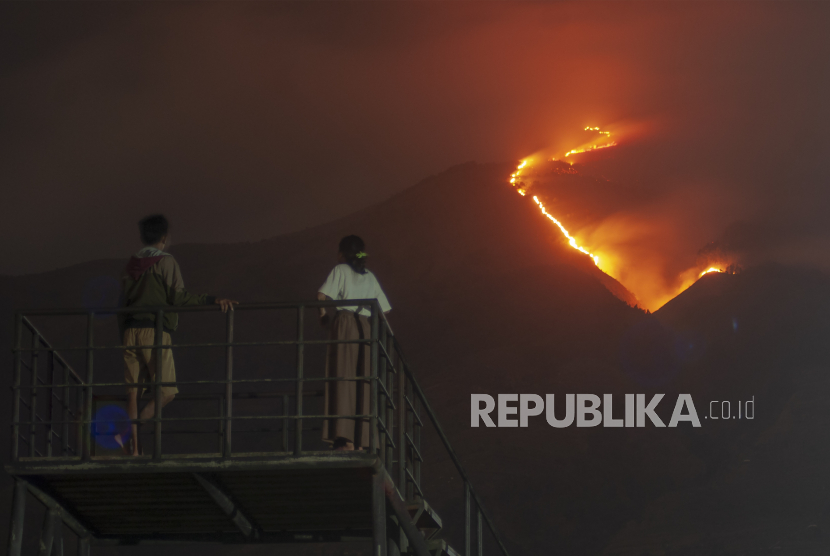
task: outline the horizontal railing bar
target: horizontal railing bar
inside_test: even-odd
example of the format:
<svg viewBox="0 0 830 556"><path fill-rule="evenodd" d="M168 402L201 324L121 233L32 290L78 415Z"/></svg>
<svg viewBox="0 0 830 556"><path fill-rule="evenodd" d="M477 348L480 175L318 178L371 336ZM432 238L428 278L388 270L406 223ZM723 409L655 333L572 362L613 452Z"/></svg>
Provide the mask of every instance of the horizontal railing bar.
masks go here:
<svg viewBox="0 0 830 556"><path fill-rule="evenodd" d="M259 398L268 399L281 397L286 395L295 396L297 392L277 391L275 392L238 392L233 394L233 399L255 399ZM213 401L226 398L224 393L214 393L210 394L176 394L176 401L198 401L211 400ZM126 401L125 396L119 395L93 395L93 401ZM324 390L304 390L303 397L319 397L324 395Z"/></svg>
<svg viewBox="0 0 830 556"><path fill-rule="evenodd" d="M154 313L161 311L167 313L205 312L214 312L222 310L219 305L198 305L183 307L159 306L108 307L91 310L87 309L40 309L18 312L17 314L25 317L30 316L83 316L91 314L100 315L121 314ZM239 304L234 307L234 311L277 309L285 309L335 307L377 306L379 309L379 302L375 299L352 299L348 300L311 300L300 302L272 302Z"/></svg>
<svg viewBox="0 0 830 556"><path fill-rule="evenodd" d="M210 417L164 417L160 419L161 423L179 421L222 421L271 419L275 420L286 419L370 419L373 415L365 414L323 415L288 415L278 414L280 415L248 416L235 415L231 417L224 417L220 416ZM90 425L97 421L93 420L55 421L46 421L41 423L29 421L17 421L12 424L16 425L33 425L36 427L40 425L69 424L76 424ZM156 418L150 418L146 419L120 419L117 421L128 422L139 424L157 422Z"/></svg>
<svg viewBox="0 0 830 556"><path fill-rule="evenodd" d="M231 380L162 382L158 383L161 386L202 385L209 385L213 384L220 385L231 383L260 383L283 382L350 382L369 382L380 379L377 377L371 377L359 376L357 377L312 377L299 379L295 378L260 379L235 379ZM122 386L132 388L136 388L151 389L156 383L152 382L132 383L128 383L123 382L101 383L95 383L71 385L41 385L37 386L27 385L14 386L10 387L13 390L24 390L58 388L112 387L117 386Z"/></svg>
<svg viewBox="0 0 830 556"><path fill-rule="evenodd" d="M23 352L92 351L125 350L140 347L144 349L153 349L157 348L170 349L238 347L263 347L285 345L318 345L341 344L369 344L374 341L370 339L356 339L354 340L305 340L301 341L295 340L252 342L216 342L181 344L150 344L138 346L117 345L111 346L77 347L61 347L13 348L12 352Z"/></svg>

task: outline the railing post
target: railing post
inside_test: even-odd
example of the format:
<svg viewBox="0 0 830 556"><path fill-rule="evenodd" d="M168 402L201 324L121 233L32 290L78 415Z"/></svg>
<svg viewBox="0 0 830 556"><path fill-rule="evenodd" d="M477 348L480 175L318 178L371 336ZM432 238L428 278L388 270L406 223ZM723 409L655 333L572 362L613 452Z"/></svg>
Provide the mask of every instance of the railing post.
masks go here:
<svg viewBox="0 0 830 556"><path fill-rule="evenodd" d="M48 394L47 417L49 424L47 434L47 440L46 453L47 457L52 457L53 453L54 427L53 423L54 419L53 413L55 394L55 352L50 350L47 354L48 361L47 368L47 382L49 386L46 390Z"/></svg>
<svg viewBox="0 0 830 556"><path fill-rule="evenodd" d="M382 423L384 431L382 437L378 429L378 450L379 460L385 464L387 442L388 422L386 409L388 405L388 400L384 394L383 399L383 403L381 403L380 395L381 389L377 387L378 394L377 415L378 423ZM387 367L389 363L388 358L384 355L382 365L379 361L379 370L377 382L386 386ZM386 326L380 326L380 341L384 347L386 346L387 332ZM380 429L380 424L377 428Z"/></svg>
<svg viewBox="0 0 830 556"><path fill-rule="evenodd" d="M414 397L413 404L415 408L413 411L412 439L416 449L419 454L424 455L421 451L421 441L422 425L420 421L421 413L421 403L419 397ZM413 457L413 479L420 492L421 478L421 459Z"/></svg>
<svg viewBox="0 0 830 556"><path fill-rule="evenodd" d="M232 428L233 406L233 345L228 345L226 349L226 375L225 404L225 420L223 451L223 457L227 458L231 457L232 451ZM226 316L226 343L232 344L234 336L234 312L232 309L227 311Z"/></svg>
<svg viewBox="0 0 830 556"><path fill-rule="evenodd" d="M290 398L288 394L284 394L282 397L283 413L284 417L282 425L282 452L288 452L288 433L291 421L292 420L288 418L290 414Z"/></svg>
<svg viewBox="0 0 830 556"><path fill-rule="evenodd" d="M224 453L224 428L226 423L225 418L226 415L224 405L224 398L220 395L218 398L218 415L219 419L218 434L218 452L221 457Z"/></svg>
<svg viewBox="0 0 830 556"><path fill-rule="evenodd" d="M40 342L38 333L33 333L31 342L32 352L30 361L31 367L30 416L31 425L29 431L29 457L35 457L36 453L36 428L37 414L36 410L38 390L38 365L39 353L38 351Z"/></svg>
<svg viewBox="0 0 830 556"><path fill-rule="evenodd" d="M397 425L398 429L398 488L403 498L406 499L406 428L407 414L405 395L406 397L406 375L405 370L402 365L398 372L398 421Z"/></svg>
<svg viewBox="0 0 830 556"><path fill-rule="evenodd" d="M18 313L15 317L15 336L14 345L15 349L14 358L13 396L12 412L12 421L13 425L12 429L11 458L12 462L18 461L19 457L19 439L20 433L19 416L21 391L22 353L21 354L22 343L23 315Z"/></svg>
<svg viewBox="0 0 830 556"><path fill-rule="evenodd" d="M464 481L465 503L465 548L464 552L465 556L472 556L471 537L471 500L470 485L468 481Z"/></svg>
<svg viewBox="0 0 830 556"><path fill-rule="evenodd" d="M378 430L378 380L379 375L378 370L379 348L379 330L380 310L379 305L376 301L372 306L371 335L371 340L370 355L371 359L370 406L370 437L369 450L371 454L377 452ZM360 388L364 388L363 384L360 384Z"/></svg>
<svg viewBox="0 0 830 556"><path fill-rule="evenodd" d="M392 470L394 459L394 450L392 446L394 442L394 427L395 415L393 407L393 403L395 371L394 360L394 339L391 335L387 335L387 353L390 357L389 366L391 370L387 374L385 385L389 397L386 409L387 417L386 416L387 429L389 436L388 441L390 441L387 451L385 464L388 470Z"/></svg>
<svg viewBox="0 0 830 556"><path fill-rule="evenodd" d="M94 345L94 312L88 312L87 319L86 381L84 392L82 435L82 458L85 460L90 460L92 436L92 402L93 390L91 385L94 381L93 368L94 353L93 349Z"/></svg>
<svg viewBox="0 0 830 556"><path fill-rule="evenodd" d="M163 349L161 346L163 343L163 320L164 314L163 310L158 310L155 315L154 348L155 369L154 384L154 415L153 419L154 425L154 438L153 460L160 460L162 453L162 425L161 421L162 415L162 387L160 386L163 376ZM134 440L138 443L138 438Z"/></svg>
<svg viewBox="0 0 830 556"><path fill-rule="evenodd" d="M304 370L303 366L304 346L304 308L301 304L298 308L297 323L297 363L296 376L297 380L296 385L296 403L297 417L295 425L295 431L294 454L298 456L302 451L302 434L303 420L300 418L303 413L303 376Z"/></svg>
<svg viewBox="0 0 830 556"><path fill-rule="evenodd" d="M68 402L69 404L69 370L66 365L62 363L63 373L64 379L61 397L62 415L63 426L62 424L61 453L64 456L68 455L69 449L69 418L70 416Z"/></svg>

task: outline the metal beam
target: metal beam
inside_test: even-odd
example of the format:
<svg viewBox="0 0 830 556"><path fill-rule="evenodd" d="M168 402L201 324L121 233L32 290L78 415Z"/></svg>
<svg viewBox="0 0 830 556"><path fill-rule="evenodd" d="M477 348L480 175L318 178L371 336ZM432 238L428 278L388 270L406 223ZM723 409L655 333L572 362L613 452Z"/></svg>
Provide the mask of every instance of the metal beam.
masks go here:
<svg viewBox="0 0 830 556"><path fill-rule="evenodd" d="M229 496L222 491L218 486L198 473L191 474L220 507L237 527L244 536L249 539L255 540L259 538L259 531L252 523L239 509Z"/></svg>
<svg viewBox="0 0 830 556"><path fill-rule="evenodd" d="M50 496L38 488L30 484L24 482L31 494L43 504L49 510L55 512L58 518L70 528L80 538L91 538L92 534L77 518L64 508L55 500Z"/></svg>

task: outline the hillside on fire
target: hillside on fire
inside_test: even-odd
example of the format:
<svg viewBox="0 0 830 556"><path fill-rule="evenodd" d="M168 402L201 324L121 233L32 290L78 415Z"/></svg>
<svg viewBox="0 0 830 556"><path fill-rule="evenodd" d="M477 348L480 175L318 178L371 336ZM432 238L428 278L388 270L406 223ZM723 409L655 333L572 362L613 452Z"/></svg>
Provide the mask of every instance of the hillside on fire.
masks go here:
<svg viewBox="0 0 830 556"><path fill-rule="evenodd" d="M827 434L830 349L830 278L816 271L777 265L756 265L739 274L707 274L653 314L637 306L637 298L586 255L573 248L532 201L505 183L517 165L466 163L426 179L383 203L321 226L259 242L220 245L192 244L173 247L189 289L238 299L242 303L312 299L336 260L338 240L349 233L365 238L369 264L392 302L391 324L453 444L513 554L625 555L761 553L768 550L802 554L824 554L830 535L830 505L824 499L828 484L818 470L830 464ZM682 423L676 428L552 428L539 415L525 428L470 428L470 395L476 393L581 394L667 394L655 412L667 422L678 393L692 394L702 427ZM1 345L11 348L11 313L18 309L114 306L117 302L117 280L130 251L120 260L98 260L38 275L0 277ZM577 180L566 165L550 163L537 192L553 203L557 197L575 220L589 218L575 204L581 192L595 200L593 211L606 216L615 201L600 189L614 167L600 160ZM426 445L424 487L441 515L461 515L463 501L449 474L451 463L437 446ZM217 319L210 315L185 314L175 343L218 339ZM221 373L221 361L206 354L184 355L176 362L180 381ZM252 377L287 376L294 360L275 361L253 354L240 361L240 372ZM708 419L711 402L731 401L730 408L754 398L754 419ZM241 339L281 334L281 323L239 321ZM119 343L114 319L100 318L95 333L100 342ZM200 548L202 554L267 554L268 547ZM288 554L346 554L330 546L290 546ZM56 322L42 322L44 335L57 345L68 344ZM95 554L146 554L146 548L112 547ZM322 376L322 355L308 355L309 374ZM10 506L11 481L4 477L0 509ZM115 353L108 378L118 382L123 375ZM626 178L620 197L631 198L638 181ZM447 531L454 545L463 547L463 529ZM574 187L557 195L554 186L561 177ZM180 548L153 549L158 556L184 553ZM169 411L185 413L193 409L174 403ZM0 440L8 447L9 429L4 427ZM8 357L4 358L4 376L11 377ZM358 544L348 554L363 553Z"/></svg>

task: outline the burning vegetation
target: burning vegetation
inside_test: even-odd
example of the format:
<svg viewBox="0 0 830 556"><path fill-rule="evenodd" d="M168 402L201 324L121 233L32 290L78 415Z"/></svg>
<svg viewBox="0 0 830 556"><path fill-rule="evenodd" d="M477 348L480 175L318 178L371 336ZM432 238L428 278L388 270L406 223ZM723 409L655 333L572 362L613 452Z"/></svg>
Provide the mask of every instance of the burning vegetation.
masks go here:
<svg viewBox="0 0 830 556"><path fill-rule="evenodd" d="M645 309L655 310L690 286L697 280L709 273L737 274L741 270L726 246L715 243L709 244L699 251L695 265L673 277L656 276L643 280L642 274L647 265L640 264L640 268L633 272L634 261L624 261L614 251L615 244L619 244L621 235L632 238L649 226L642 223L620 223L623 219L614 219L613 206L607 207L607 216L592 215L589 211L573 216L574 206L568 207L557 199L557 188L568 183L568 178L609 182L605 179L598 180L596 176L582 176L579 171L586 167L577 163L574 155L589 153L618 146L617 141L611 139L611 132L596 127L588 126L583 129L591 137L582 144L566 152L559 158L552 156L534 155L522 160L510 177L509 182L521 196L529 196L543 215L557 227L572 248L588 256L599 269L621 283L638 298L637 305ZM626 225L630 228L640 226L640 230L620 234L620 228ZM576 184L582 193L585 181ZM570 224L572 232L565 225L566 218ZM602 228L606 229L605 233L597 233ZM606 201L606 205L613 205L613 201ZM608 219L597 225L596 221ZM615 233L609 233L607 229L613 229ZM644 304L640 299L648 300Z"/></svg>

